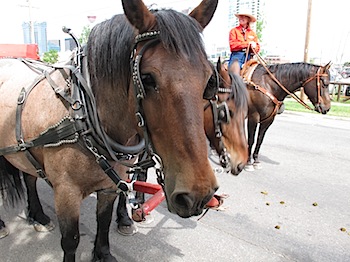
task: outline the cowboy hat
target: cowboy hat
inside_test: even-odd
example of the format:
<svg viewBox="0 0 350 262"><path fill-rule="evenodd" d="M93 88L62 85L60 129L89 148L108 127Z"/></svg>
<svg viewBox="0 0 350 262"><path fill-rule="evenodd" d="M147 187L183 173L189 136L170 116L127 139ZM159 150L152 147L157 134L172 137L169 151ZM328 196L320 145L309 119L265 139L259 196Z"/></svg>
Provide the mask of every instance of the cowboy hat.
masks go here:
<svg viewBox="0 0 350 262"><path fill-rule="evenodd" d="M235 14L236 17L239 18L239 16L246 16L250 18L250 22L256 22L256 18L252 15L248 13L250 12L243 12Z"/></svg>

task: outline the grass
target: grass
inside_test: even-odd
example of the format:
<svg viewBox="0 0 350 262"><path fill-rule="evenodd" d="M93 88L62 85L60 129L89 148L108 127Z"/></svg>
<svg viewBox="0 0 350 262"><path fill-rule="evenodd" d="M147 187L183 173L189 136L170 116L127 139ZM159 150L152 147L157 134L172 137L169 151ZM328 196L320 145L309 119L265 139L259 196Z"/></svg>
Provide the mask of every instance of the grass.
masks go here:
<svg viewBox="0 0 350 262"><path fill-rule="evenodd" d="M345 117L349 117L350 119L350 100L349 100L345 102L331 102L331 110L326 114L332 116ZM313 111L311 111L300 104L294 100L289 99L285 99L284 102L285 106L285 110L301 112L312 113L318 114L317 112ZM308 100L307 104L312 108L313 108L313 106Z"/></svg>

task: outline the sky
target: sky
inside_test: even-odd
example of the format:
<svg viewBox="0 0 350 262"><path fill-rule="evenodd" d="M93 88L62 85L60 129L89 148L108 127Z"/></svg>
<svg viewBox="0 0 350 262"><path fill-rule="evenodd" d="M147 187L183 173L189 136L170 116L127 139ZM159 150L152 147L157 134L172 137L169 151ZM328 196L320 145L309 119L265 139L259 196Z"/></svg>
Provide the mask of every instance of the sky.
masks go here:
<svg viewBox="0 0 350 262"><path fill-rule="evenodd" d="M122 5L120 0L77 1L67 0L54 1L40 0L30 0L32 10L29 15L28 0L12 0L2 4L2 14L0 18L1 30L0 43L23 43L23 35L21 25L23 21L28 21L30 17L37 22L47 21L47 27L48 39L63 39L67 37L61 30L62 26L69 26L78 37L83 27L88 25L92 26L111 17L115 14L123 13ZM265 7L262 15L265 27L262 33L261 45L268 54L281 55L293 62L303 62L306 32L308 0L265 0ZM325 64L330 61L336 63L350 62L350 24L348 20L348 9L343 7L344 0L313 0L312 6L309 48L308 57L321 64ZM218 8L211 22L204 30L203 34L206 47L209 53L219 47L228 47L228 36L229 30L227 22L228 12L228 0L219 0ZM194 7L199 4L201 0L143 0L147 6L157 2L158 8L171 8L180 11L189 7ZM87 15L96 15L96 21L92 24L87 20Z"/></svg>

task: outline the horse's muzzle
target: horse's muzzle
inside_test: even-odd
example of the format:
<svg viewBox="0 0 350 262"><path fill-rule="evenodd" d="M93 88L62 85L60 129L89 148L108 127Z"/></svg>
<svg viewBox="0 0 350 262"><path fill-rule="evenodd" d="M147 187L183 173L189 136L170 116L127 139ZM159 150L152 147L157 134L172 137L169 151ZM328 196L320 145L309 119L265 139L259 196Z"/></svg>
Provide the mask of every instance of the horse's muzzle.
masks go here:
<svg viewBox="0 0 350 262"><path fill-rule="evenodd" d="M168 202L168 208L170 212L175 213L181 217L184 218L188 218L192 216L196 216L200 215L205 207L205 206L212 198L217 188L214 190L210 190L210 191L204 198L200 198L196 197L193 193L183 192L174 192L171 196Z"/></svg>
<svg viewBox="0 0 350 262"><path fill-rule="evenodd" d="M326 114L327 114L327 111L328 113L330 109L328 106L327 108L324 106L318 104L318 105L315 106L315 111L319 113Z"/></svg>
<svg viewBox="0 0 350 262"><path fill-rule="evenodd" d="M241 162L242 163L237 164L239 165L233 166L231 168L231 174L235 176L239 175L244 168L245 166L245 164Z"/></svg>

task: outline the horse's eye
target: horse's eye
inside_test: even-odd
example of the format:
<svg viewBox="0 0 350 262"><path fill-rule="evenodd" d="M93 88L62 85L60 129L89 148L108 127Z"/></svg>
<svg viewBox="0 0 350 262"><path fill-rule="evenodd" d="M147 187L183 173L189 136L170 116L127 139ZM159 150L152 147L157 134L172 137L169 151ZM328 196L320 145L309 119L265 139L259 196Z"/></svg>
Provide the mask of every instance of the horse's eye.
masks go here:
<svg viewBox="0 0 350 262"><path fill-rule="evenodd" d="M151 74L144 74L141 76L142 82L143 84L145 89L147 90L154 89L156 90L157 89L156 86L156 82L152 76Z"/></svg>
<svg viewBox="0 0 350 262"><path fill-rule="evenodd" d="M322 84L323 82L323 87L326 88L328 87L329 83L328 79L325 79L321 78Z"/></svg>
<svg viewBox="0 0 350 262"><path fill-rule="evenodd" d="M233 118L234 114L232 110L229 110L230 118Z"/></svg>

